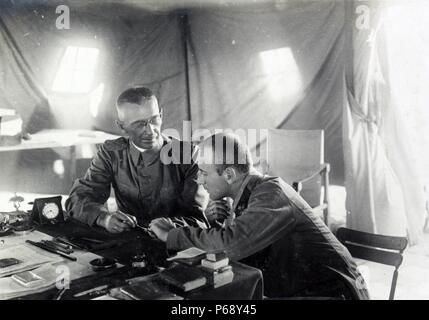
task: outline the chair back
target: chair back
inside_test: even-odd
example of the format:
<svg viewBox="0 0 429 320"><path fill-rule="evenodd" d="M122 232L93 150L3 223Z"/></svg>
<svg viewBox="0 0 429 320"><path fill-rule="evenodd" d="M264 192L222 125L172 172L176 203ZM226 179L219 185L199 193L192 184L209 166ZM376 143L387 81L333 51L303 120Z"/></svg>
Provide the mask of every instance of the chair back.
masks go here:
<svg viewBox="0 0 429 320"><path fill-rule="evenodd" d="M402 263L403 259L403 252L408 245L408 241L406 237L389 236L381 235L358 231L346 228L339 228L337 231L337 237L342 244L345 245L353 257L395 267L395 270L392 279L389 299L393 301L396 288L399 267Z"/></svg>
<svg viewBox="0 0 429 320"><path fill-rule="evenodd" d="M313 172L317 171L324 162L324 134L323 130L296 130L268 129L266 149L266 173L270 175L279 176L292 186L306 177L311 176ZM321 175L317 175L302 184L302 188L299 193L307 202L312 207L318 207L322 202L322 180Z"/></svg>

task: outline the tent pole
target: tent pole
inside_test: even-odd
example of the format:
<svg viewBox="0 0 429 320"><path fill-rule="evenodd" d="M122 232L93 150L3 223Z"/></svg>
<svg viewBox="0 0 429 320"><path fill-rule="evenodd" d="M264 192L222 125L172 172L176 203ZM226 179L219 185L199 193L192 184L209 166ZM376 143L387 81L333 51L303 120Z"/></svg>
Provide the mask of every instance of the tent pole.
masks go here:
<svg viewBox="0 0 429 320"><path fill-rule="evenodd" d="M185 67L186 90L186 95L187 109L188 119L186 120L190 121L190 128L192 133L192 117L191 110L190 87L189 72L188 49L188 45L189 27L188 14L187 12L181 15L182 33L182 37L184 53Z"/></svg>

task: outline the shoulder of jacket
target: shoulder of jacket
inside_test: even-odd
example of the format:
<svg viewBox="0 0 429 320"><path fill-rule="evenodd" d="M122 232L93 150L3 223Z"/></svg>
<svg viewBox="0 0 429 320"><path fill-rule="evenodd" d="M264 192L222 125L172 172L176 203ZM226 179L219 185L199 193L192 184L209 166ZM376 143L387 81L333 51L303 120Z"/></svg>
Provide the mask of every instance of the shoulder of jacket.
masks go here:
<svg viewBox="0 0 429 320"><path fill-rule="evenodd" d="M288 199L287 192L286 193L285 186L287 189L287 185L281 178L268 176L261 176L255 177L249 186L251 194L250 198L257 198L261 197L268 198L274 198L279 199L283 198Z"/></svg>
<svg viewBox="0 0 429 320"><path fill-rule="evenodd" d="M124 137L120 137L120 138L113 140L106 140L103 145L104 147L107 151L116 151L124 149L128 146L128 139Z"/></svg>

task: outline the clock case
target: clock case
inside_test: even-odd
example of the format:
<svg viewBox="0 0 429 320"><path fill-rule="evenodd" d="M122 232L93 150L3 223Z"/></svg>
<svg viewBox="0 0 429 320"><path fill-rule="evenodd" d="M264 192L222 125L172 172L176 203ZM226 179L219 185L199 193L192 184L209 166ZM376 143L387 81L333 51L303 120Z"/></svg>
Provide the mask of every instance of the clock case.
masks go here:
<svg viewBox="0 0 429 320"><path fill-rule="evenodd" d="M63 196L53 196L55 197L41 198L36 198L34 201L31 217L33 222L38 225L51 224L64 223L64 215L61 201ZM45 205L50 203L54 203L59 207L59 212L57 216L53 219L49 219L43 215L43 209Z"/></svg>

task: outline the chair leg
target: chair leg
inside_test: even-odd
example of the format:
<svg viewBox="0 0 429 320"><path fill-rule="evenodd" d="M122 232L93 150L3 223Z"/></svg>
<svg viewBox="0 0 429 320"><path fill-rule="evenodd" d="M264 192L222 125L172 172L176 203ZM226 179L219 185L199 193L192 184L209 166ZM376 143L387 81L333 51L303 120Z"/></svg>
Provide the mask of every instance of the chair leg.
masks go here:
<svg viewBox="0 0 429 320"><path fill-rule="evenodd" d="M329 195L329 168L327 168L324 175L324 199L324 203L326 203L326 207L323 212L324 214L324 220L325 224L329 227L329 217L330 212Z"/></svg>
<svg viewBox="0 0 429 320"><path fill-rule="evenodd" d="M389 300L394 300L394 298L396 287L398 276L398 269L395 269L392 280L391 288L389 296Z"/></svg>

